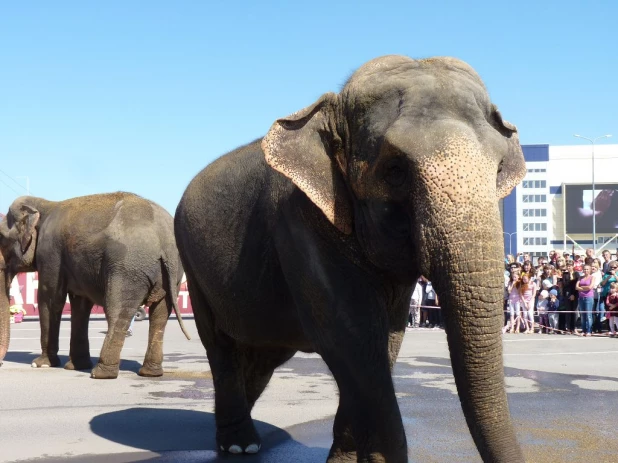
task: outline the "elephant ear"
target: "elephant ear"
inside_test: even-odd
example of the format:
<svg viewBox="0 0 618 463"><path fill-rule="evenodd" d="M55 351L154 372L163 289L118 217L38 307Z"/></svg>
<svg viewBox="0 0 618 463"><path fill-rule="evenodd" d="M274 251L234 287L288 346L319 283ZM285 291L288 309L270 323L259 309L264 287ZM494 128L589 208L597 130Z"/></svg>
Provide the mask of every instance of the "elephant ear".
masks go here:
<svg viewBox="0 0 618 463"><path fill-rule="evenodd" d="M516 126L509 122L503 119L501 113L494 104L492 110L494 119L499 130L506 139L508 148L501 161L497 179L497 192L498 198L503 198L507 196L515 186L519 184L526 174L527 170L525 161L519 140L518 133Z"/></svg>
<svg viewBox="0 0 618 463"><path fill-rule="evenodd" d="M337 96L333 93L326 93L316 103L274 123L262 141L261 145L265 155L266 162L274 169L289 178L325 215L331 223L343 233L350 234L352 230L352 210L349 195L345 181L346 165L342 141L337 133L335 119L337 112Z"/></svg>
<svg viewBox="0 0 618 463"><path fill-rule="evenodd" d="M36 228L40 218L40 213L38 210L27 205L21 205L20 210L23 214L19 221L16 224L22 254L25 254L32 243Z"/></svg>

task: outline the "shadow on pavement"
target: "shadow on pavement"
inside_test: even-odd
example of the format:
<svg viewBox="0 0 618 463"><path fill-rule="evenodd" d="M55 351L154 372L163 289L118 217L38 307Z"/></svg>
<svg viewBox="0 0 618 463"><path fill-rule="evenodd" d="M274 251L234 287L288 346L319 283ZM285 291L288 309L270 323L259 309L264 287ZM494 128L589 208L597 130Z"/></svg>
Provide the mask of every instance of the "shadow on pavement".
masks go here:
<svg viewBox="0 0 618 463"><path fill-rule="evenodd" d="M220 454L216 451L214 414L189 410L142 408L132 408L98 415L89 422L93 433L107 440L146 451L137 453L111 454L87 458L81 457L80 461L96 462L129 461L189 462L240 461L244 463L270 463L285 461L309 462L326 460L329 448L319 447L309 447L297 441L285 430L261 421L253 421L262 440L262 449L257 455L240 455Z"/></svg>
<svg viewBox="0 0 618 463"><path fill-rule="evenodd" d="M10 362L29 365L41 354L37 353L20 351L8 351L4 359L5 362ZM125 360L121 359L120 367L120 371L130 371L137 374L141 367L141 363L134 360ZM65 364L69 361L68 355L59 355L59 359L61 364L58 368L63 368ZM98 357L90 357L94 366L98 361Z"/></svg>

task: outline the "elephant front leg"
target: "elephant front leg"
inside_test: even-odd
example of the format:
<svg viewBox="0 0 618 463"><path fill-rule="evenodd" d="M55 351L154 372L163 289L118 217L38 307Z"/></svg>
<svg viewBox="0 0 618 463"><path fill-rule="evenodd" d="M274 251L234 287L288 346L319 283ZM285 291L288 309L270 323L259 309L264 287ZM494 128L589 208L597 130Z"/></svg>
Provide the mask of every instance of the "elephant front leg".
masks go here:
<svg viewBox="0 0 618 463"><path fill-rule="evenodd" d="M60 365L60 361L58 356L59 346L59 334L62 312L67 294L62 295L58 295L54 298L50 297L45 290L40 288L38 296L39 306L39 313L41 334L40 338L41 344L41 355L32 361L31 367L35 368L56 367Z"/></svg>
<svg viewBox="0 0 618 463"><path fill-rule="evenodd" d="M347 413L351 408L351 404L346 403L348 396L340 394L340 401L335 418L333 429L333 442L328 456L327 463L357 462L356 444L351 427L352 417Z"/></svg>
<svg viewBox="0 0 618 463"><path fill-rule="evenodd" d="M330 357L326 362L336 378L340 391L340 402L333 430L334 440L328 458L328 463L369 462L387 462L402 463L407 462L407 442L396 398L388 365L388 356L385 351L378 359L374 356L363 358L357 354L356 359L349 360L355 354L337 358Z"/></svg>
<svg viewBox="0 0 618 463"><path fill-rule="evenodd" d="M64 368L68 370L88 370L92 368L93 364L91 360L89 346L88 331L89 319L93 305L88 299L78 296L69 295L71 304L71 333L69 359Z"/></svg>
<svg viewBox="0 0 618 463"><path fill-rule="evenodd" d="M356 443L354 439L352 424L354 419L351 412L354 408L354 403L349 403L350 395L346 394L340 394L340 402L334 422L333 431L333 443L329 452L328 463L353 462L357 461ZM389 332L388 347L389 368L392 372L392 369L397 358L403 338L404 332L398 319L396 323L391 319L391 327L393 331ZM405 327L405 320L402 325Z"/></svg>

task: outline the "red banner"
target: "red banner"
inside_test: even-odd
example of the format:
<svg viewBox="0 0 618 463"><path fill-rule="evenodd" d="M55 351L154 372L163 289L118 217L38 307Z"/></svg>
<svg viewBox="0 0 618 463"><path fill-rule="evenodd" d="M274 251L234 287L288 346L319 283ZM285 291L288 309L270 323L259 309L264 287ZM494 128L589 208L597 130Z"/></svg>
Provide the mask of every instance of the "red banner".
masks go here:
<svg viewBox="0 0 618 463"><path fill-rule="evenodd" d="M27 311L26 315L34 315L38 316L38 305L37 301L38 285L38 273L23 273L14 278L10 290L11 305L21 305ZM183 277L183 282L181 285L178 300L178 305L181 313L192 313L192 308L186 283ZM103 314L103 308L99 306L95 305L92 311L93 314ZM68 296L64 308L63 313L70 314L70 306Z"/></svg>

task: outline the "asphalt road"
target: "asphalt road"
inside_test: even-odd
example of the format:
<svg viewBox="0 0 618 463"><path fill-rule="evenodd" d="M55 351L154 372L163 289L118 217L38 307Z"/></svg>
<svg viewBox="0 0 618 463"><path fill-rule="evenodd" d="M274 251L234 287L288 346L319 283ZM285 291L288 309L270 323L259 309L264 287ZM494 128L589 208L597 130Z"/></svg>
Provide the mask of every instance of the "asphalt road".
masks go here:
<svg viewBox="0 0 618 463"><path fill-rule="evenodd" d="M213 386L206 357L192 320L184 321L194 339L186 341L174 320L170 320L165 339L165 376L156 380L136 376L145 352L148 321L135 323L135 336L126 339L120 376L115 380L91 380L88 372L73 372L60 369L34 369L29 366L40 350L38 322L12 325L11 349L0 372L0 462L18 461L55 462L120 462L143 461L182 462L241 461L245 463L324 462L330 445L332 421L337 405L336 387L324 363L315 355L300 354L278 369L253 413L264 444L258 456L219 456L214 447ZM519 334L504 336L505 366L510 405L518 436L529 462L618 462L618 411L618 339ZM441 330L409 330L393 374L408 438L410 462L480 462L465 424L452 377L445 336ZM104 320L91 321L90 334L92 356L98 355L106 327ZM69 339L69 322L63 321L61 332L61 360L66 361Z"/></svg>

